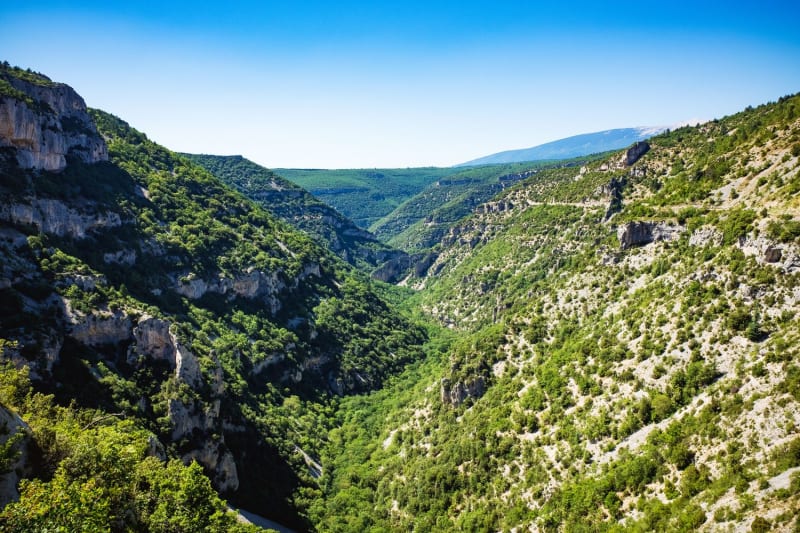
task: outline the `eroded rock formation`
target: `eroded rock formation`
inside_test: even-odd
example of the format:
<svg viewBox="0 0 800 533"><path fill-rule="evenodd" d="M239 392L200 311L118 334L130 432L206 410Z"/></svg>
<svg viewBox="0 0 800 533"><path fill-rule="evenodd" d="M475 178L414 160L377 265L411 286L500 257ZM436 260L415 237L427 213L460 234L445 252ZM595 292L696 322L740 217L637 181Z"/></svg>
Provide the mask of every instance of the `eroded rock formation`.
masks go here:
<svg viewBox="0 0 800 533"><path fill-rule="evenodd" d="M75 157L87 163L93 163L108 160L107 144L98 133L89 115L84 100L71 88L64 84L48 82L45 77L40 85L0 73L13 88L27 96L25 100L0 96L0 146L16 148L17 163L21 168L38 169L54 172L64 170L67 156Z"/></svg>
<svg viewBox="0 0 800 533"><path fill-rule="evenodd" d="M617 236L619 240L621 249L627 249L633 247L647 244L658 241L668 241L676 239L686 229L680 226L672 225L662 222L631 221L618 227L617 232Z"/></svg>

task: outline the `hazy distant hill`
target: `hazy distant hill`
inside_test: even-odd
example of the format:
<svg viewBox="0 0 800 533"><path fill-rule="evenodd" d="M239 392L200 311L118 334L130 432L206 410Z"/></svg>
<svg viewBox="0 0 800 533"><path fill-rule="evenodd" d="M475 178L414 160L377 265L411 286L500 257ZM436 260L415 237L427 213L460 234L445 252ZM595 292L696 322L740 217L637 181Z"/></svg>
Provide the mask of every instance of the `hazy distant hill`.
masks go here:
<svg viewBox="0 0 800 533"><path fill-rule="evenodd" d="M637 127L614 129L578 135L523 149L504 151L469 161L455 166L468 166L546 160L567 159L597 153L624 148L637 141L643 140L667 130L663 127Z"/></svg>

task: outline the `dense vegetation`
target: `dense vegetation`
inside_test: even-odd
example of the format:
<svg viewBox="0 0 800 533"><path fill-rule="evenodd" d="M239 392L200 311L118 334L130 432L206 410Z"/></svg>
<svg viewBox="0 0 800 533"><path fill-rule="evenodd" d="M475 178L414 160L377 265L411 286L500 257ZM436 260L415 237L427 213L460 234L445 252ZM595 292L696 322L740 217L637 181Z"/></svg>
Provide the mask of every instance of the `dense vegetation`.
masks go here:
<svg viewBox="0 0 800 533"><path fill-rule="evenodd" d="M445 238L456 223L506 188L545 169L551 168L579 166L588 160L596 159L596 156L588 158L556 162L544 161L540 162L483 166L464 170L436 182L405 202L391 213L374 224L371 229L376 235L390 244L408 251L418 251L436 247Z"/></svg>
<svg viewBox="0 0 800 533"><path fill-rule="evenodd" d="M373 236L327 205L315 198L304 189L240 156L187 155L186 156L279 218L306 232L321 245L334 252L344 260L369 272L388 260L397 256L401 253L380 242Z"/></svg>
<svg viewBox="0 0 800 533"><path fill-rule="evenodd" d="M179 460L160 457L164 451L154 447L155 436L134 420L106 414L102 411L59 406L52 396L34 392L25 368L17 370L7 363L0 365L0 409L12 409L27 422L27 432L18 431L9 447L12 461L24 454L36 456L33 475L21 481L19 500L6 506L0 513L2 531L15 532L70 531L99 532L103 531L236 532L261 531L256 527L239 524L234 514L228 510L197 463L186 466Z"/></svg>
<svg viewBox="0 0 800 533"><path fill-rule="evenodd" d="M458 333L444 360L432 360L413 377L416 389L406 384L373 397L368 410L355 397L344 403L342 429L332 434L325 505L316 511L323 530L583 530L790 529L800 527L800 457L797 352L800 343L796 293L800 280L799 244L794 229L800 216L796 183L800 169L798 97L794 96L695 128L686 128L651 139L652 150L632 167L617 164L618 155L577 168L542 170L491 201L503 209L478 209L453 227L427 277L410 281L426 314ZM665 231L663 239L622 249L616 231L630 222L646 222ZM621 198L609 193L613 183L621 184Z"/></svg>
<svg viewBox="0 0 800 533"><path fill-rule="evenodd" d="M313 169L275 169L275 173L305 188L316 197L337 210L362 228L368 228L381 218L387 215L403 202L420 192L429 185L460 170L452 168L432 168L331 170Z"/></svg>

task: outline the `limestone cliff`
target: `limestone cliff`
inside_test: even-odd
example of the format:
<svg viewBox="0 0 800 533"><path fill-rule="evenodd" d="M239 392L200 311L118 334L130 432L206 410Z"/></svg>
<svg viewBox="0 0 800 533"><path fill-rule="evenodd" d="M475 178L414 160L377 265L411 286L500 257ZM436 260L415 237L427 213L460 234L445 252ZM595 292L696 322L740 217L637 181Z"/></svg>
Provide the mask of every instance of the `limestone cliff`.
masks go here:
<svg viewBox="0 0 800 533"><path fill-rule="evenodd" d="M617 230L617 236L622 250L636 246L648 244L657 241L668 241L677 238L684 228L659 222L634 221L621 225Z"/></svg>
<svg viewBox="0 0 800 533"><path fill-rule="evenodd" d="M65 168L68 156L90 163L108 160L107 144L98 133L94 124L88 114L85 102L71 87L60 83L54 83L42 76L27 75L24 80L19 75L22 70L3 68L0 72L0 81L4 90L0 91L0 147L14 148L18 165L22 168L58 172Z"/></svg>

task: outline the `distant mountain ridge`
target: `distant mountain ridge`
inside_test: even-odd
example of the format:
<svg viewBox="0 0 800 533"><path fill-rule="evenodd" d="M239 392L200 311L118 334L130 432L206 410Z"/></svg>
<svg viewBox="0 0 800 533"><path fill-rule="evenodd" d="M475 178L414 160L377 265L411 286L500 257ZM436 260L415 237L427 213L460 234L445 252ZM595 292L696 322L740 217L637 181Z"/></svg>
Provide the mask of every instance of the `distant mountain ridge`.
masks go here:
<svg viewBox="0 0 800 533"><path fill-rule="evenodd" d="M577 135L565 138L528 148L504 151L465 162L454 166L470 166L548 160L567 159L597 153L620 149L663 132L669 128L660 127L641 127L613 129Z"/></svg>

